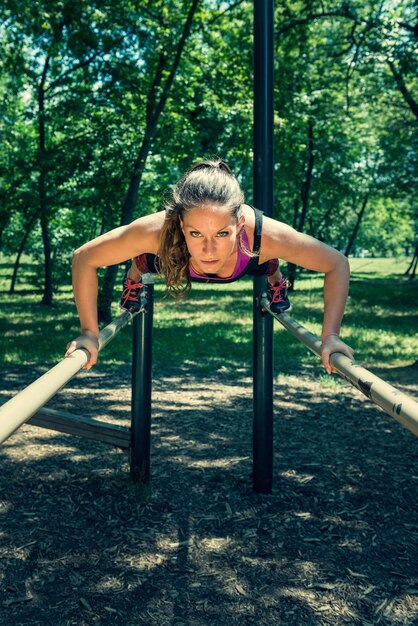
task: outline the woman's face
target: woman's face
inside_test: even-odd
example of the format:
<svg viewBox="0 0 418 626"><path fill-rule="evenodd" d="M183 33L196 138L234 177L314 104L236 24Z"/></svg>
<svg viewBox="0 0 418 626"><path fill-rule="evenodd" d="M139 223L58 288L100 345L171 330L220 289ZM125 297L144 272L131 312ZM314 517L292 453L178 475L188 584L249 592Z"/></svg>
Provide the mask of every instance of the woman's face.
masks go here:
<svg viewBox="0 0 418 626"><path fill-rule="evenodd" d="M237 248L237 236L244 223L244 215L236 222L228 209L214 205L213 206L197 207L185 213L184 218L180 221L193 266L198 272L218 274L227 263Z"/></svg>

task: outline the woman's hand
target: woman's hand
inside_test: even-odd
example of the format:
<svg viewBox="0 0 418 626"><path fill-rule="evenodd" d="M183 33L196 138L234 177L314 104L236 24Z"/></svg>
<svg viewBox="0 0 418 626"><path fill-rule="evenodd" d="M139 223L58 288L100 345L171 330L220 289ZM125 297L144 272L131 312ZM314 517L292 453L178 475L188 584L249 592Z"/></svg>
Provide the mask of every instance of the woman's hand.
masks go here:
<svg viewBox="0 0 418 626"><path fill-rule="evenodd" d="M322 361L325 368L328 374L330 374L336 370L332 367L330 363L330 358L331 354L336 353L341 353L348 357L350 360L354 360L354 353L353 349L342 341L337 334L332 334L322 338L322 344L321 351Z"/></svg>
<svg viewBox="0 0 418 626"><path fill-rule="evenodd" d="M68 356L76 350L82 348L86 349L89 354L89 359L83 369L89 369L95 365L97 361L98 355L98 350L99 344L97 335L89 331L85 331L85 332L75 339L67 344L67 350L64 356L64 358Z"/></svg>

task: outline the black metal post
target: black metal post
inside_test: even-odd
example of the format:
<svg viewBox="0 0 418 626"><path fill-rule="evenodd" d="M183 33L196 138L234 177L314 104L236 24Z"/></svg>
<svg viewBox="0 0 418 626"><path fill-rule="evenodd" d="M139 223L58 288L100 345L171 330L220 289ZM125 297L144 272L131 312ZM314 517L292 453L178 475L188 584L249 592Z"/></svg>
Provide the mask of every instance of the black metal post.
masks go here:
<svg viewBox="0 0 418 626"><path fill-rule="evenodd" d="M141 296L141 302L145 311L135 317L133 321L132 385L131 432L131 455L130 474L133 481L148 487L150 480L150 446L151 412L152 362L152 337L153 315L153 296L154 286L151 278L144 275L142 279L144 286Z"/></svg>
<svg viewBox="0 0 418 626"><path fill-rule="evenodd" d="M273 181L274 165L273 152L274 86L273 60L274 56L274 0L254 0L254 204L268 216L272 216L273 206ZM273 318L262 314L259 304L260 295L266 291L267 282L265 278L257 277L254 282L253 335L253 377L254 409L253 432L253 488L257 493L271 493L273 469Z"/></svg>

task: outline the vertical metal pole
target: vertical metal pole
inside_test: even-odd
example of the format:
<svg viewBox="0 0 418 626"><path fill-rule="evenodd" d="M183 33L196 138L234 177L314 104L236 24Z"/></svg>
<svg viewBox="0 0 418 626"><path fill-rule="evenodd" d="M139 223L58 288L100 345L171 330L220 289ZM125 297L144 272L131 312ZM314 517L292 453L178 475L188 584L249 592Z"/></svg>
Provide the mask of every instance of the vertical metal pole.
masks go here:
<svg viewBox="0 0 418 626"><path fill-rule="evenodd" d="M141 302L144 308L143 312L135 317L133 321L132 385L131 426L131 455L130 474L133 481L148 486L150 481L150 446L151 412L152 362L152 337L153 315L153 295L154 287L152 278L150 274L143 274L142 279L144 286L141 296Z"/></svg>
<svg viewBox="0 0 418 626"><path fill-rule="evenodd" d="M273 150L274 88L273 60L274 46L274 0L254 0L254 204L268 216L272 216L273 204L273 179L274 167ZM267 280L261 276L254 279L253 337L253 380L254 408L253 431L253 488L258 493L271 493L273 469L273 318L269 315L263 315L258 304L261 293L266 290Z"/></svg>

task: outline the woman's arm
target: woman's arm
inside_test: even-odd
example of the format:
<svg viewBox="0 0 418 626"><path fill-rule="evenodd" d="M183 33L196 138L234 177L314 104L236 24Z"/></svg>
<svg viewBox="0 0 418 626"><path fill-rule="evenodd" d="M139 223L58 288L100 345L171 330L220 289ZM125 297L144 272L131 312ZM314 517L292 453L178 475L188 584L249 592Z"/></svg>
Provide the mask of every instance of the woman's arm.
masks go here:
<svg viewBox="0 0 418 626"><path fill-rule="evenodd" d="M96 363L98 342L97 297L98 288L97 271L98 267L113 265L124 261L145 252L156 254L158 248L160 231L164 221L164 211L140 218L128 225L117 228L85 244L74 252L72 277L73 290L80 321L80 336L68 344L66 355L83 346L90 352L90 360L85 366L87 370Z"/></svg>
<svg viewBox="0 0 418 626"><path fill-rule="evenodd" d="M331 374L332 368L329 362L330 355L334 352L340 352L353 359L353 350L339 339L340 329L348 293L350 269L347 258L338 251L303 233L299 233L288 225L269 218L264 218L262 243L260 253L261 261L273 258L280 258L308 269L324 273L324 312L322 332L322 358L326 371Z"/></svg>

